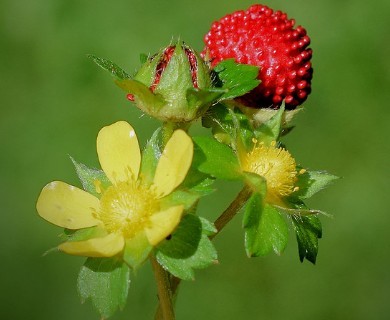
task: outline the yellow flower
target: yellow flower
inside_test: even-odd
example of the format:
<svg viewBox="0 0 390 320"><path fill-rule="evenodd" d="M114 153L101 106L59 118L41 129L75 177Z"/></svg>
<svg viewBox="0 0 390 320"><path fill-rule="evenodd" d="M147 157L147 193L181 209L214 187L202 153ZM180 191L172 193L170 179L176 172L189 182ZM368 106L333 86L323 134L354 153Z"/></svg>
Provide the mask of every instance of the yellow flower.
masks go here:
<svg viewBox="0 0 390 320"><path fill-rule="evenodd" d="M145 236L150 245L154 246L171 234L180 221L184 209L183 205L170 206L164 203L163 199L182 183L191 165L193 153L193 144L191 139L183 130L176 130L166 145L158 162L153 180L149 182L140 175L141 155L138 141L133 128L127 122L121 121L101 129L97 138L97 152L102 169L112 184L106 189L101 188L99 181L96 181L96 191L101 194L100 199L83 190L60 181L51 182L44 187L37 201L37 211L41 217L54 224L64 228L76 230L96 226L100 231L99 236L81 241L67 241L59 246L60 250L70 254L92 257L110 257L122 252L127 242L140 236Z"/></svg>
<svg viewBox="0 0 390 320"><path fill-rule="evenodd" d="M275 141L268 146L263 143L259 143L255 138L253 141L253 148L248 152L241 152L239 155L242 170L245 171L255 173L261 176L266 180L267 190L265 200L267 203L284 206L283 198L288 196L299 188L294 186L297 181L297 173L295 160L288 151L282 148L278 148Z"/></svg>

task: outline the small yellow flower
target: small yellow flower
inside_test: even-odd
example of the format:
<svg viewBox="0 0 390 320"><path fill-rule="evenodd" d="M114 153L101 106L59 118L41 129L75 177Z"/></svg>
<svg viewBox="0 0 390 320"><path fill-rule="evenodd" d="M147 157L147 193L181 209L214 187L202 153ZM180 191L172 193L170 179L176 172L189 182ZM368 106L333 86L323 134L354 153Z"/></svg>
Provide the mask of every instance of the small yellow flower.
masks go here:
<svg viewBox="0 0 390 320"><path fill-rule="evenodd" d="M254 144L252 150L240 153L240 157L241 167L243 171L255 173L261 176L266 180L267 190L265 201L271 204L279 205L283 205L283 198L288 196L298 189L298 188L294 186L297 181L296 161L286 149L276 147L276 142L273 142L268 146L263 143L259 143L254 138L253 142Z"/></svg>
<svg viewBox="0 0 390 320"><path fill-rule="evenodd" d="M60 181L54 181L44 187L37 201L37 211L41 217L54 224L64 228L76 230L95 226L102 230L102 234L97 237L82 241L67 241L59 246L60 250L70 254L92 257L111 257L123 251L127 242L143 234L153 247L171 234L180 221L184 209L182 205L168 206L164 203L163 199L182 183L191 165L193 153L193 144L191 139L183 130L176 130L166 145L157 165L153 181L148 183L140 174L141 154L138 141L133 128L127 122L121 121L101 129L97 138L97 152L102 169L112 184L107 189L103 189L99 181L95 183L97 192L101 194L100 199L85 191Z"/></svg>

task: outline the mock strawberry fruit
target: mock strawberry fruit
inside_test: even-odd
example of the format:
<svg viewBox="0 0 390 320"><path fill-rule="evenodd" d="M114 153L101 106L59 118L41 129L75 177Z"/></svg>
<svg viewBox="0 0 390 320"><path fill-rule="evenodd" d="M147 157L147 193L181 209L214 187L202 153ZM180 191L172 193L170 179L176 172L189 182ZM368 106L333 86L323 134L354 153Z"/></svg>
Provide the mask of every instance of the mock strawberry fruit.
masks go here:
<svg viewBox="0 0 390 320"><path fill-rule="evenodd" d="M213 23L210 30L206 35L204 39L206 47L202 53L204 58L210 61L213 67L221 61L233 57L238 63L255 65L260 67L258 79L261 80L261 84L249 93L239 98L239 102L249 107L277 109L284 100L286 109L294 109L305 101L311 90L311 82L313 70L310 60L312 56L312 50L308 48L310 41L305 29L300 26L294 28L295 20L287 18L286 14L279 11L274 11L266 6L260 5L254 5L245 11L237 11L222 18L218 21Z"/></svg>

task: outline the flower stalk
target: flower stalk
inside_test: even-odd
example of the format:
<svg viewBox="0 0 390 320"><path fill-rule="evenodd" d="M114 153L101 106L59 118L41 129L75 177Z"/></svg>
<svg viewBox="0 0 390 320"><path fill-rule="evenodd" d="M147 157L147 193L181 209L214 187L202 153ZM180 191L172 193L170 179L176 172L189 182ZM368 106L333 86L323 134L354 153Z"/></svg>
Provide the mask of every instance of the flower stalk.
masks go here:
<svg viewBox="0 0 390 320"><path fill-rule="evenodd" d="M246 202L249 198L251 194L251 190L248 186L244 186L237 196L215 221L214 225L217 231L213 234L208 237L213 240L223 229L236 215L242 209ZM168 281L160 283L161 287L159 290L159 297L160 295L160 290L165 291L161 293L165 296L163 297L170 296L171 298L171 305L172 303L172 299L177 293L181 280L182 279L172 276L170 280L166 278ZM169 307L167 302L160 298L158 307L155 316L155 320L166 320L163 318L165 309ZM155 274L157 281L157 266L155 267L152 259L152 263ZM165 286L166 283L168 283L168 287ZM156 262L160 268L162 267Z"/></svg>
<svg viewBox="0 0 390 320"><path fill-rule="evenodd" d="M233 201L225 211L215 220L214 225L217 231L217 232L210 236L210 239L212 239L219 234L222 230L235 216L243 207L250 196L251 195L251 191L249 187L245 185Z"/></svg>
<svg viewBox="0 0 390 320"><path fill-rule="evenodd" d="M154 256L151 256L150 259L151 263L154 273L156 281L158 293L159 303L159 307L156 313L155 320L174 320L175 318L172 297L173 295L169 279L169 273L163 269L161 265L159 264Z"/></svg>

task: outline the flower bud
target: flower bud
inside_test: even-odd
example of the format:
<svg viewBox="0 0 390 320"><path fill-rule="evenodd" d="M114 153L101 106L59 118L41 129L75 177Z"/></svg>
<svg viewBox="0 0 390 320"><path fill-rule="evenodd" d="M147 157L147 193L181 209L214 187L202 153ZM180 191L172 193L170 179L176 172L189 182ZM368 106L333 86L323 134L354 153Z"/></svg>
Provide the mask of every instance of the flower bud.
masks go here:
<svg viewBox="0 0 390 320"><path fill-rule="evenodd" d="M186 122L191 121L201 116L216 99L222 94L221 90L213 89L209 68L198 54L188 46L183 43L174 44L169 46L158 53L148 58L136 74L133 79L130 79L117 81L117 84L128 92L128 99L134 101L139 109L160 120L174 122Z"/></svg>

